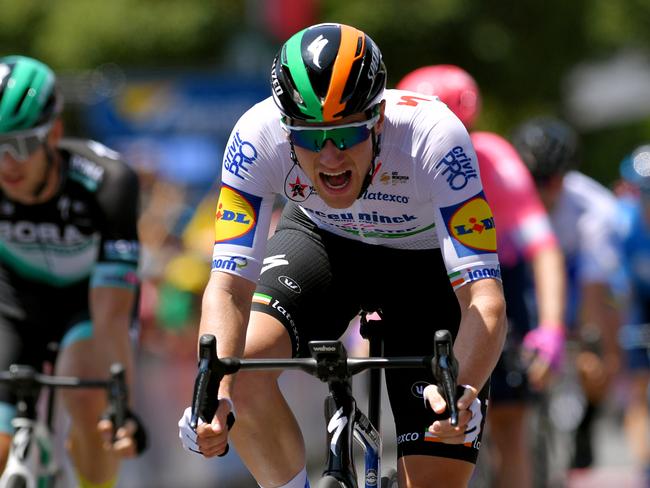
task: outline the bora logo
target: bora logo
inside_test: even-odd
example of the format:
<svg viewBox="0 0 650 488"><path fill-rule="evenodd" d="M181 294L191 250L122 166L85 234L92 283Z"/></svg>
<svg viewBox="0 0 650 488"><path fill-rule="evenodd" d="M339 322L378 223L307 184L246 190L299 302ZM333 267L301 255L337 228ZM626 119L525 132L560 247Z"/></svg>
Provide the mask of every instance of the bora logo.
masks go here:
<svg viewBox="0 0 650 488"><path fill-rule="evenodd" d="M460 204L440 209L457 253L461 257L496 251L496 232L493 214L482 192Z"/></svg>
<svg viewBox="0 0 650 488"><path fill-rule="evenodd" d="M221 242L249 247L253 245L261 201L260 197L233 188L224 184L221 188L215 219L215 242Z"/></svg>

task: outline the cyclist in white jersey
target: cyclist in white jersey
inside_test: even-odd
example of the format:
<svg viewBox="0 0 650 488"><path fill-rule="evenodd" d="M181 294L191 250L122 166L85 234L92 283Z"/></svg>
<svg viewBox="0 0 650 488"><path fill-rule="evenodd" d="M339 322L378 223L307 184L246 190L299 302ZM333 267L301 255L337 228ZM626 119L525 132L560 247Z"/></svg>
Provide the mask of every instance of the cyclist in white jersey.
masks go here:
<svg viewBox="0 0 650 488"><path fill-rule="evenodd" d="M397 84L397 88L438 96L459 118L470 132L470 136L478 158L484 189L491 206L498 229L498 251L506 300L509 329L504 352L492 375L490 399L490 439L495 450L493 465L495 487L532 487L532 464L530 449L528 418L535 393L546 386L552 371L560 367L564 351L564 311L566 287L563 255L531 176L515 150L507 140L493 132L471 131L480 112L481 98L477 83L468 72L455 65L432 65L419 68L409 73ZM535 288L536 310L530 310L528 284L532 280ZM522 359L522 345L533 350Z"/></svg>
<svg viewBox="0 0 650 488"><path fill-rule="evenodd" d="M204 293L200 333L215 333L220 356L281 357L305 355L308 340L339 338L359 309L380 309L390 326L386 338L386 356L413 355L430 352L435 329L450 328L459 365L461 425L455 429L444 416L445 404L428 372L388 373L386 379L397 429L400 487L429 486L435 476L437 486L466 486L474 468L485 414L490 374L499 356L505 335L505 304L501 287L494 221L483 192L476 156L464 126L438 99L385 89L386 73L380 51L370 37L353 27L340 24L319 24L298 32L286 42L274 60L271 77L272 97L252 107L236 124L225 152L216 221L216 234L211 277ZM224 452L228 438L225 418L235 408L238 416L231 435L238 452L261 487L306 487L305 452L300 430L279 389L276 373L239 373L234 380L224 379L218 394L222 401L212 422L190 431L188 409L178 423L184 446L210 457ZM276 193L290 199L273 237L267 242L267 230ZM415 385L429 382L422 395Z"/></svg>
<svg viewBox="0 0 650 488"><path fill-rule="evenodd" d="M575 452L572 466L576 468L589 467L593 461L591 429L598 405L606 394L608 385L619 368L620 352L617 343L619 312L614 300L612 284L620 264L619 243L616 220L618 208L613 193L598 182L575 169L579 161L579 142L577 133L565 122L551 117L537 117L524 122L514 130L512 141L533 175L543 201L549 212L554 229L565 254L569 281L567 323L576 338L587 339L591 346L578 355L577 365L588 402L583 419L577 430ZM600 339L593 341L594 334Z"/></svg>

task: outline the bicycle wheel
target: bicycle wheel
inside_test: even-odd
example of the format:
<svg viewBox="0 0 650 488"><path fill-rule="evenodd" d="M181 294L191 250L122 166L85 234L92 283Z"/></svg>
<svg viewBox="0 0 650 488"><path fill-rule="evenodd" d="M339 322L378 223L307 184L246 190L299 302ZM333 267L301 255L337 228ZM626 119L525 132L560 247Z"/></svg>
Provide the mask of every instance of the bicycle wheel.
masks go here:
<svg viewBox="0 0 650 488"><path fill-rule="evenodd" d="M318 483L317 488L346 488L345 484L334 477L330 475L327 475L320 479Z"/></svg>
<svg viewBox="0 0 650 488"><path fill-rule="evenodd" d="M391 469L387 471L387 475L381 478L380 488L398 488L398 477L396 469Z"/></svg>

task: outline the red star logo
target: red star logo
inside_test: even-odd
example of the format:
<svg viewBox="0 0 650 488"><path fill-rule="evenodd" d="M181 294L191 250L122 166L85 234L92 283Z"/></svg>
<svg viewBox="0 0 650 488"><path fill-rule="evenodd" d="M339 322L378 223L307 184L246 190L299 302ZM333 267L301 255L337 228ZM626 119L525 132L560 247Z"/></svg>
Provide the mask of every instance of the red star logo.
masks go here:
<svg viewBox="0 0 650 488"><path fill-rule="evenodd" d="M301 182L299 176L297 176L295 182L293 183L289 183L290 189L293 197L299 196L304 198L305 194L304 190L309 185L303 184Z"/></svg>

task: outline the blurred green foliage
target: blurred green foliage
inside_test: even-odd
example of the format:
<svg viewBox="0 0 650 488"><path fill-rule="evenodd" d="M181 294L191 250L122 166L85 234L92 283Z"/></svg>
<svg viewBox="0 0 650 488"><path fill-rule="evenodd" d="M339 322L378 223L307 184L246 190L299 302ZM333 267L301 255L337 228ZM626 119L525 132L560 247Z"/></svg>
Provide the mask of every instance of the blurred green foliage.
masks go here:
<svg viewBox="0 0 650 488"><path fill-rule="evenodd" d="M426 64L450 63L462 66L477 79L483 95L483 109L477 128L494 130L505 134L525 117L543 112L564 115L563 90L567 73L581 61L603 60L624 49L639 49L648 53L650 44L650 0L431 0L319 0L320 21L345 22L365 30L382 48L389 74L389 85L393 86L409 71ZM0 0L0 44L5 52L17 52L41 58L58 71L90 68L109 62L118 64L128 70L241 68L247 64L259 64L259 73L266 70L271 60L260 60L279 47L279 42L265 32L262 0ZM633 146L645 139L650 140L650 121L646 120L584 133L587 170L603 181L615 178L615 164ZM243 40L248 40L246 54L236 57Z"/></svg>

